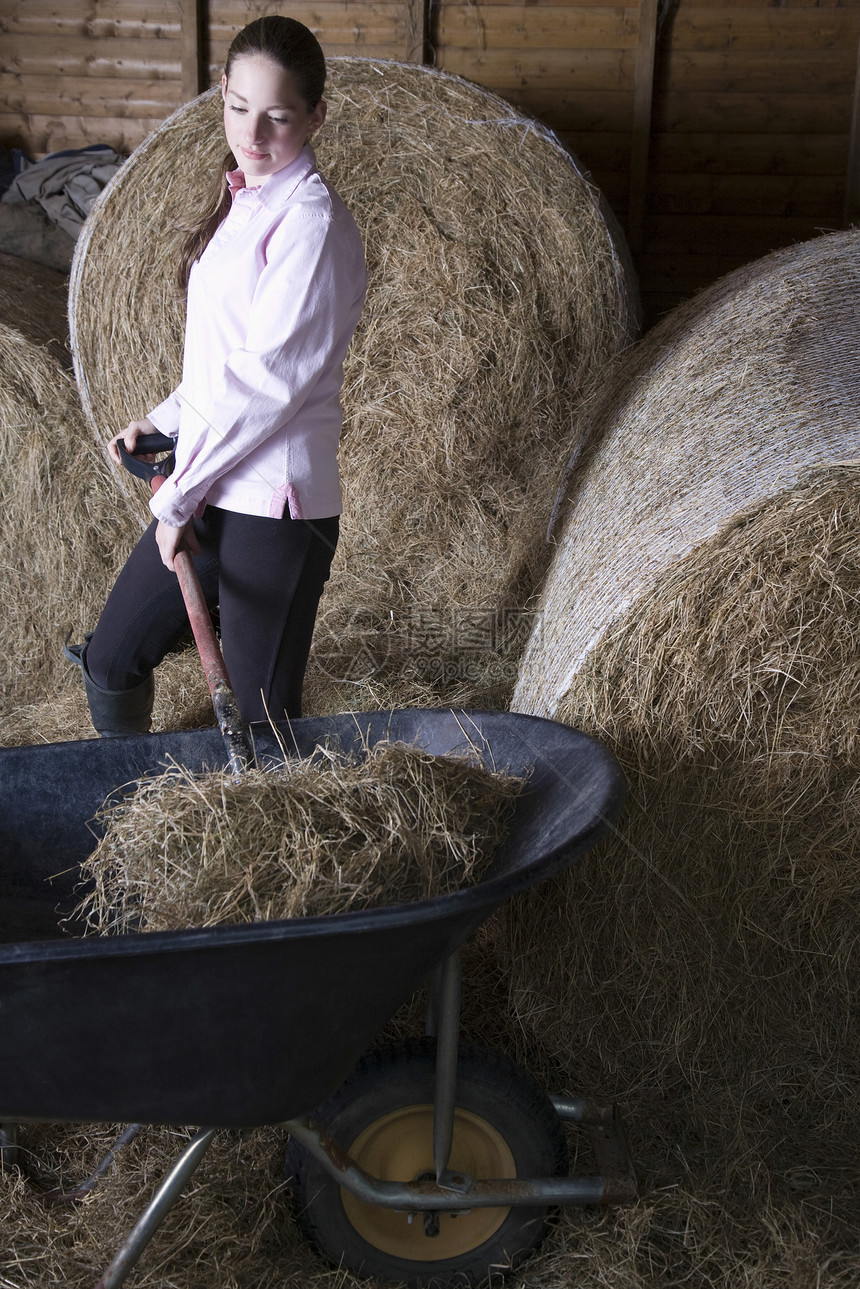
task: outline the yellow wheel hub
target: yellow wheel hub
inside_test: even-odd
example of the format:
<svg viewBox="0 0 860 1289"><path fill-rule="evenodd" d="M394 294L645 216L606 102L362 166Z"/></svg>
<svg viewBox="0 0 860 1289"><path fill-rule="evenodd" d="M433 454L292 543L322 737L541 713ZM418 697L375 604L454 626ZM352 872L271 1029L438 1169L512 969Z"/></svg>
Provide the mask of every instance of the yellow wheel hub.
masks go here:
<svg viewBox="0 0 860 1289"><path fill-rule="evenodd" d="M479 1247L497 1231L511 1210L507 1208L480 1208L459 1216L439 1212L440 1233L430 1238L425 1233L422 1213L414 1213L411 1224L406 1213L369 1205L342 1189L343 1206L351 1223L361 1237L376 1248L392 1256L411 1261L439 1261L459 1257ZM433 1172L433 1105L424 1104L405 1107L380 1118L366 1128L351 1145L349 1153L362 1169L380 1180L407 1182ZM515 1160L503 1137L490 1123L475 1114L458 1108L455 1113L454 1133L449 1169L478 1178L515 1178Z"/></svg>

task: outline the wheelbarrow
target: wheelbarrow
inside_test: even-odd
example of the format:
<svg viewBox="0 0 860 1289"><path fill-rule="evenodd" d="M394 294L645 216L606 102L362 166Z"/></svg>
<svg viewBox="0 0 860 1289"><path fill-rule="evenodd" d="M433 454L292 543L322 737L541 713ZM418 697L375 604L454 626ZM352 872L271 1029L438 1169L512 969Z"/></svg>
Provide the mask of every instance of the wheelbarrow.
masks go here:
<svg viewBox="0 0 860 1289"><path fill-rule="evenodd" d="M209 929L83 938L60 926L79 900L80 864L94 846L90 822L105 799L173 761L195 772L226 767L228 754L218 729L0 749L0 1018L0 1116L7 1159L14 1158L17 1125L31 1121L205 1126L193 1137L99 1281L98 1289L121 1286L219 1130L282 1124L289 1134L286 1166L305 1230L322 1253L356 1272L426 1286L471 1285L486 1279L490 1268L513 1267L542 1240L548 1213L557 1206L626 1203L636 1198L635 1178L616 1112L580 1099L552 1100L527 1071L496 1051L459 1043L460 947L501 903L574 863L611 827L623 803L623 779L612 754L588 736L555 722L506 712L405 708L249 727L248 741L257 766L282 762L284 747L302 757L323 743L359 755L381 740L395 740L434 754L466 756L529 778L505 840L481 883L438 898L341 914ZM429 981L428 1036L393 1048L374 1048L374 1039L400 1006ZM595 1150L595 1171L569 1175L564 1121L582 1124Z"/></svg>

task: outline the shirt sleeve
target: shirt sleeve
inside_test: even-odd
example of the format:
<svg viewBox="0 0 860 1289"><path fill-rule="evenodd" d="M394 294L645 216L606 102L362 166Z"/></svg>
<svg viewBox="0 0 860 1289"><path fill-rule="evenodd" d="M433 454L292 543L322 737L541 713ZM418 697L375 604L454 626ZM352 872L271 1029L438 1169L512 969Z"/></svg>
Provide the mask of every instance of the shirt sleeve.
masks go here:
<svg viewBox="0 0 860 1289"><path fill-rule="evenodd" d="M294 417L316 384L348 326L355 303L356 281L352 257L333 218L299 209L290 210L271 235L266 250L266 264L258 280L251 306L245 344L229 353L222 370L214 374L207 406L197 409L190 441L183 444L183 461L149 502L152 513L164 522L179 527L193 515L210 485Z"/></svg>
<svg viewBox="0 0 860 1289"><path fill-rule="evenodd" d="M174 438L178 436L181 412L181 385L154 409L147 413L147 417L159 431Z"/></svg>

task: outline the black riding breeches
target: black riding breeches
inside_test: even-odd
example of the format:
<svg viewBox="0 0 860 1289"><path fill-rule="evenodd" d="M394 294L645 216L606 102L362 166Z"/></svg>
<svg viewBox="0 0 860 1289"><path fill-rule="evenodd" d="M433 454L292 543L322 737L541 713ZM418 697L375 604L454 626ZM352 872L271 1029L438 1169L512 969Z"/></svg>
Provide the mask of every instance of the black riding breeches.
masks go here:
<svg viewBox="0 0 860 1289"><path fill-rule="evenodd" d="M193 525L202 551L193 561L208 605L218 605L223 658L244 721L300 717L302 687L319 601L328 576L339 533L338 516L316 520L276 519L246 515L209 506ZM131 689L152 672L188 629L188 618L176 574L164 567L157 547L154 521L133 550L113 587L86 652L86 668L96 685L108 690Z"/></svg>

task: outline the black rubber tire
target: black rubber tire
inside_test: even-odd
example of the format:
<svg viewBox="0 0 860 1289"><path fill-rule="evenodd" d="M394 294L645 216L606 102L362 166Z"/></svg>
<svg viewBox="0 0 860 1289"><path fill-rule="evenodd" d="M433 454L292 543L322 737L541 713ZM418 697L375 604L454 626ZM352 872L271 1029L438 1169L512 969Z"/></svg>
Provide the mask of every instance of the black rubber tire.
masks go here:
<svg viewBox="0 0 860 1289"><path fill-rule="evenodd" d="M462 1289L498 1279L516 1267L545 1237L548 1207L475 1210L473 1217L441 1215L443 1250L465 1242L452 1256L440 1256L440 1247L425 1232L421 1214L408 1227L406 1215L359 1204L297 1142L291 1139L286 1151L286 1172L297 1206L299 1224L308 1239L325 1258L356 1273L427 1289ZM465 1150L477 1133L479 1149L485 1137L502 1142L514 1165L507 1175L523 1177L556 1176L567 1172L568 1154L563 1127L546 1093L527 1071L491 1048L462 1044L459 1054L455 1140ZM413 1135L433 1100L435 1043L433 1039L414 1039L379 1049L362 1060L338 1092L313 1115L349 1153L380 1129L391 1137L404 1131L397 1120L405 1121ZM398 1223L395 1252L385 1247L387 1232L375 1244L378 1216ZM432 1171L432 1147L427 1160L422 1138L420 1170ZM468 1170L468 1165L452 1157L452 1167ZM400 1256L404 1240L411 1256ZM487 1231L486 1222L497 1223L497 1229ZM410 1169L418 1156L410 1155ZM412 1180L398 1175L390 1180ZM446 1224L460 1222L458 1230Z"/></svg>

